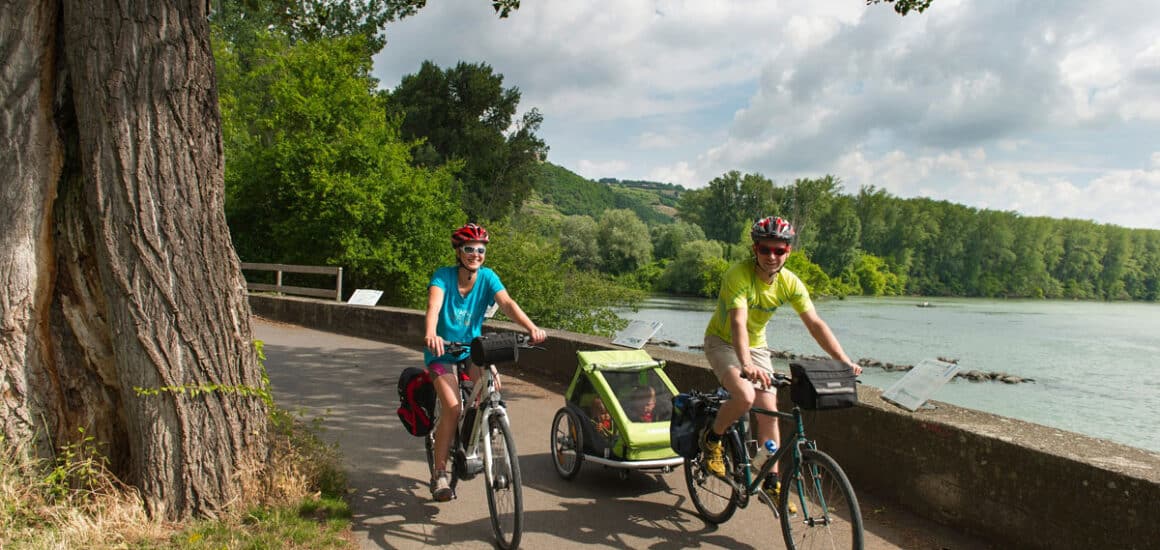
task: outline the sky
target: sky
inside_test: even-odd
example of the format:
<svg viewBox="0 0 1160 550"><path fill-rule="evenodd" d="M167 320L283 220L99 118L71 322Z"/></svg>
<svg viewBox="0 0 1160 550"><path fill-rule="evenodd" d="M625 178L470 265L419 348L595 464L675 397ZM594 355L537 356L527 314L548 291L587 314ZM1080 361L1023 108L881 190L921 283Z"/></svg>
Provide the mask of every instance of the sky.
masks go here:
<svg viewBox="0 0 1160 550"><path fill-rule="evenodd" d="M1160 229L1160 3L1153 0L935 0L926 13L898 16L889 4L866 6L864 0L527 0L507 19L496 19L489 0L435 0L413 17L387 25L387 47L374 59L374 73L383 88L395 88L404 75L416 73L425 59L447 69L462 61L488 64L521 94L520 113L538 107L545 119L538 134L550 147L547 160L588 178L647 179L697 188L730 171L762 174L778 185L831 174L840 179L846 194L870 185L901 198L923 197L1032 216L1084 219L1127 227Z"/></svg>

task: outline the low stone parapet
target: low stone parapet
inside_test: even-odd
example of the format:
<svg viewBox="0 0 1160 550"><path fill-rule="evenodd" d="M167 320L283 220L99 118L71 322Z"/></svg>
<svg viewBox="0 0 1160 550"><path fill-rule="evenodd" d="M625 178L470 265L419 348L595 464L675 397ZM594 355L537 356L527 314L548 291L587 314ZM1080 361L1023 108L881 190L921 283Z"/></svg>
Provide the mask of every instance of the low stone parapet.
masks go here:
<svg viewBox="0 0 1160 550"><path fill-rule="evenodd" d="M841 411L806 412L807 432L818 440L820 448L838 460L858 491L867 491L938 522L991 541L1001 548L1085 549L1094 548L1139 549L1156 548L1160 540L1160 454L1060 430L934 401L935 408L909 412L882 401L880 389L859 387L859 406ZM255 315L326 331L417 348L422 347L424 313L402 308L353 306L332 301L251 294L250 302ZM608 339L550 330L545 352L521 354L519 368L566 385L576 370L576 351L615 348ZM666 371L679 389L712 390L717 383L703 355L647 346L650 356L667 361ZM519 330L515 324L488 321L486 330ZM783 391L782 407L792 407Z"/></svg>

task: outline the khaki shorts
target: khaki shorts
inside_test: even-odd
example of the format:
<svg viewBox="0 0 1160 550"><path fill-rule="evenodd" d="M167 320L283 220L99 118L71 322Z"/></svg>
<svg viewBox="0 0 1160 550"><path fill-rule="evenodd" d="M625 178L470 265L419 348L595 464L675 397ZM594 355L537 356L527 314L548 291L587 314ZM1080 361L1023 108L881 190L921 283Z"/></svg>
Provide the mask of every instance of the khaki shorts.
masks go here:
<svg viewBox="0 0 1160 550"><path fill-rule="evenodd" d="M741 365L733 346L715 335L706 335L704 341L704 350L706 357L719 381L732 369L740 369ZM774 371L771 359L771 354L768 348L751 348L749 351L752 364L757 367L764 370L772 377ZM757 388L772 393L776 393L776 389Z"/></svg>

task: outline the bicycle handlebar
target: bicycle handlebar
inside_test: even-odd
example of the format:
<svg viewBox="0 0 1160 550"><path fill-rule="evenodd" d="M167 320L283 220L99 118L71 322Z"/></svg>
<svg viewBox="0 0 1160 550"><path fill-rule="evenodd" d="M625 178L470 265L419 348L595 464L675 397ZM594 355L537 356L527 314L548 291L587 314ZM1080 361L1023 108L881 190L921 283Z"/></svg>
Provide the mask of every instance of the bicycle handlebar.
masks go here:
<svg viewBox="0 0 1160 550"><path fill-rule="evenodd" d="M516 350L523 349L545 350L546 348L540 346L532 345L530 336L522 333L509 333L505 334L489 333L480 336L470 342L460 342L448 341L444 342L444 354L458 354L471 351L476 342L483 342L489 338L498 338L498 345L486 346L481 344L482 354L485 363L502 362L510 362L515 361L517 356ZM476 353L472 353L473 362L479 363Z"/></svg>

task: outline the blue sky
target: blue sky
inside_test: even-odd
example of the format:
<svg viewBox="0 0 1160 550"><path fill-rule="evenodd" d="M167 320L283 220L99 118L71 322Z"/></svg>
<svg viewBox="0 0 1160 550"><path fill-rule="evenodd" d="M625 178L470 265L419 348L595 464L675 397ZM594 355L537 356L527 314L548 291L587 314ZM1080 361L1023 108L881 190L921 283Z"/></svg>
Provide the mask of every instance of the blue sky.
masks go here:
<svg viewBox="0 0 1160 550"><path fill-rule="evenodd" d="M589 178L649 179L698 188L730 170L760 173L782 186L799 177L837 176L850 194L870 184L900 197L923 197L1024 214L1086 219L1123 226L1160 229L1160 3L1150 0L936 0L926 13L898 17L888 5L866 6L863 0L686 0L526 0L509 19L496 20L488 0L436 0L413 17L387 26L388 45L375 59L374 75L389 89L428 59L445 68L462 61L487 63L522 93L521 111L537 106L546 118L539 134L551 148L547 159Z"/></svg>

